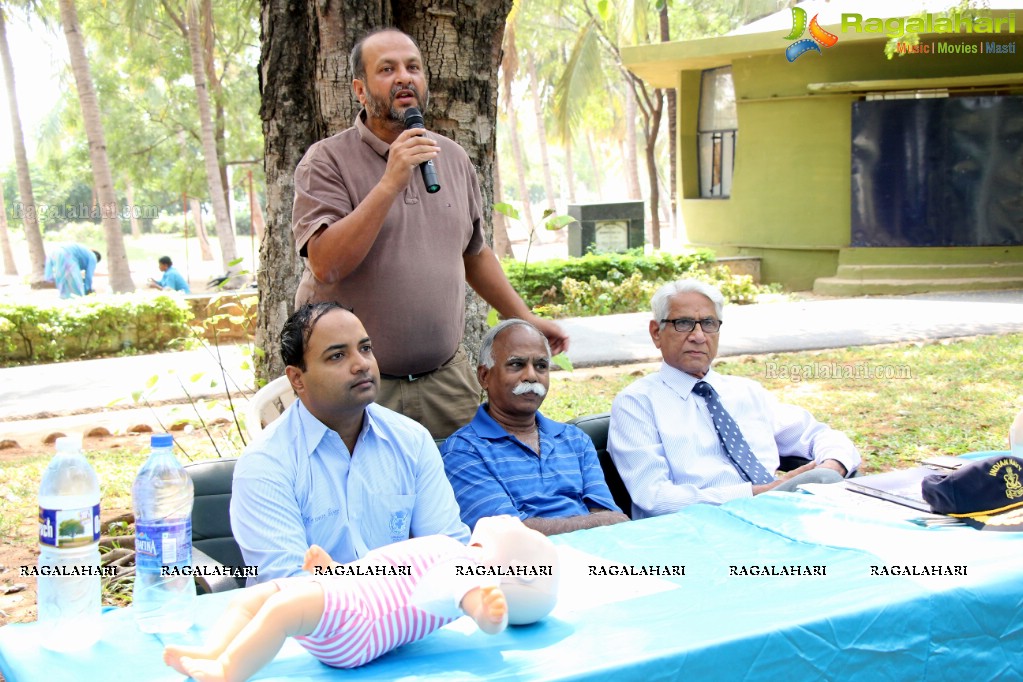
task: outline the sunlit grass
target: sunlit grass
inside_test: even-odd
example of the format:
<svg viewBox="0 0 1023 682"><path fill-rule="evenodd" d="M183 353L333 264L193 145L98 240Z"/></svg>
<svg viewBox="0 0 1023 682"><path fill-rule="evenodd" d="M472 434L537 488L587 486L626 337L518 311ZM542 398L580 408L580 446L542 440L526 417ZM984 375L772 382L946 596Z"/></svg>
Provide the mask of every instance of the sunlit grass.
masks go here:
<svg viewBox="0 0 1023 682"><path fill-rule="evenodd" d="M1023 404L1023 334L962 340L852 348L806 353L773 354L720 360L715 368L722 373L751 378L763 384L783 401L804 407L824 422L847 433L861 451L865 472L905 467L931 455L1008 449L1007 429ZM614 395L638 377L609 370L590 379L561 379L556 375L543 409L546 416L560 420L609 410Z"/></svg>

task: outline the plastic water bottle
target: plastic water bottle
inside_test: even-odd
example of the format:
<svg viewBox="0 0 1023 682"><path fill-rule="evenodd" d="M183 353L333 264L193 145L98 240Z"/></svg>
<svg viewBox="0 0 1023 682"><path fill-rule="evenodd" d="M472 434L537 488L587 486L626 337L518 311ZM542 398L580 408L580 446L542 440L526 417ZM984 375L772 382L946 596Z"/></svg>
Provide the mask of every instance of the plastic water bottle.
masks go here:
<svg viewBox="0 0 1023 682"><path fill-rule="evenodd" d="M42 639L48 648L62 650L86 648L98 640L101 633L99 618L101 611L100 557L98 547L100 532L100 490L97 476L82 452L80 438L63 437L56 440L57 452L44 472L39 490L39 531L38 620L48 630Z"/></svg>
<svg viewBox="0 0 1023 682"><path fill-rule="evenodd" d="M1023 459L1023 410L1021 410L1010 427L1010 432L1009 436L1010 442L1010 447L1012 456Z"/></svg>
<svg viewBox="0 0 1023 682"><path fill-rule="evenodd" d="M149 633L177 632L192 626L195 588L191 573L191 517L194 493L192 481L173 454L173 437L167 433L151 436L151 455L139 471L132 488L136 533L136 571L133 595L133 608L137 624L141 631Z"/></svg>

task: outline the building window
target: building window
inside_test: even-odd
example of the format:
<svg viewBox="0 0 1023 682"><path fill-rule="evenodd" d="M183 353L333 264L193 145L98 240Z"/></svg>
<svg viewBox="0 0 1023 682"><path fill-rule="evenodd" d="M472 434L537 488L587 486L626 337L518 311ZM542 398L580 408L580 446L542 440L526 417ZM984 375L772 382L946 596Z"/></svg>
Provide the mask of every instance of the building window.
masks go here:
<svg viewBox="0 0 1023 682"><path fill-rule="evenodd" d="M735 96L731 66L703 71L702 76L698 128L698 151L700 182L700 196L704 198L725 198L730 196L734 164L737 127Z"/></svg>

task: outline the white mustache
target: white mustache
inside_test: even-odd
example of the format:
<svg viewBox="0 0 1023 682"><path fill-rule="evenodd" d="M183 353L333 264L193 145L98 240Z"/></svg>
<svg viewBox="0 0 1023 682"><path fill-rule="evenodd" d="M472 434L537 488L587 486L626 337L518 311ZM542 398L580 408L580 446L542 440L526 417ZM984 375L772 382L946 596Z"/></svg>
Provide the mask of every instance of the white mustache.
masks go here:
<svg viewBox="0 0 1023 682"><path fill-rule="evenodd" d="M513 395L521 395L529 392L533 392L540 397L545 397L547 390L540 382L522 382L513 389Z"/></svg>

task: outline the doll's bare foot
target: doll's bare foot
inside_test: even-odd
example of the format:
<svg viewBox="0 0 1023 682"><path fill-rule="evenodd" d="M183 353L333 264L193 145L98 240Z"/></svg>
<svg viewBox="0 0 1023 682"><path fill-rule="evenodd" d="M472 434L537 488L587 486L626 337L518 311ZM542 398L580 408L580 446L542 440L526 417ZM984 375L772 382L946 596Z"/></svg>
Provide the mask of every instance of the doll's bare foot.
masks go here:
<svg viewBox="0 0 1023 682"><path fill-rule="evenodd" d="M317 545L314 544L306 551L302 569L311 573L315 573L314 568L320 568L322 571L329 568L335 563L331 558L327 552Z"/></svg>
<svg viewBox="0 0 1023 682"><path fill-rule="evenodd" d="M174 645L169 645L165 647L163 659L166 664L182 674L189 675L182 662L182 658L186 657L194 660L209 659L215 659L219 654L210 650L191 647L186 647Z"/></svg>
<svg viewBox="0 0 1023 682"><path fill-rule="evenodd" d="M507 625L508 608L504 594L498 586L481 587L481 598L479 606L475 613L470 614L481 630L489 634L497 634L503 631Z"/></svg>
<svg viewBox="0 0 1023 682"><path fill-rule="evenodd" d="M198 682L225 682L227 678L225 669L218 659L207 659L191 658L187 656L182 656L180 660L184 670L184 674L188 675Z"/></svg>

